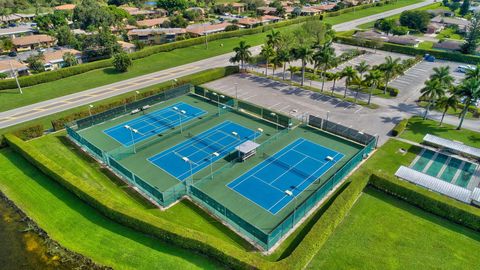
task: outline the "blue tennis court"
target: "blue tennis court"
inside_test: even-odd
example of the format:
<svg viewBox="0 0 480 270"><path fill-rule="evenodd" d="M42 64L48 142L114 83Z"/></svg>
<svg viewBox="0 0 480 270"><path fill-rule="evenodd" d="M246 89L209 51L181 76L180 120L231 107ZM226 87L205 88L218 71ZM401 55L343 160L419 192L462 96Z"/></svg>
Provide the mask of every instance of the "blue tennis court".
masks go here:
<svg viewBox="0 0 480 270"><path fill-rule="evenodd" d="M317 144L306 139L300 138L273 155L268 157L261 163L228 184L227 186L274 215L284 208L287 204L300 194L345 156L340 153Z"/></svg>
<svg viewBox="0 0 480 270"><path fill-rule="evenodd" d="M213 162L223 158L235 149L235 147L248 140L252 140L261 134L230 121L226 121L218 125L177 145L162 152L152 157L148 158L148 160L168 173L181 181L190 177L190 174L194 174L208 166Z"/></svg>
<svg viewBox="0 0 480 270"><path fill-rule="evenodd" d="M143 115L141 117L134 119L104 130L105 133L120 143L125 146L129 146L133 144L133 142L137 143L153 136L164 132L165 131L176 127L206 113L205 111L183 102L180 102L168 107ZM127 126L137 131L138 132L133 132L125 127Z"/></svg>

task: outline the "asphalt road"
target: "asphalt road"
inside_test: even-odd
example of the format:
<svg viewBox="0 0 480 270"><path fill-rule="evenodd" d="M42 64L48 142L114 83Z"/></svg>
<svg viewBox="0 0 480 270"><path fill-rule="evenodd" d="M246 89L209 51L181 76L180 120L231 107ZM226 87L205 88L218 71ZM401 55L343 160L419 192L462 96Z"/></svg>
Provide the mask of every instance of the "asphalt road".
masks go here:
<svg viewBox="0 0 480 270"><path fill-rule="evenodd" d="M0 129L70 109L81 106L87 106L93 102L136 90L180 77L214 67L225 66L232 54L229 53L169 69L156 72L130 79L107 85L45 101L11 110L0 113ZM335 25L334 29L338 31L355 28L357 25L376 20L380 18L400 13L405 10L412 9L427 5L433 2L433 0L427 0L427 1L355 20ZM259 52L259 47L252 49L254 54Z"/></svg>

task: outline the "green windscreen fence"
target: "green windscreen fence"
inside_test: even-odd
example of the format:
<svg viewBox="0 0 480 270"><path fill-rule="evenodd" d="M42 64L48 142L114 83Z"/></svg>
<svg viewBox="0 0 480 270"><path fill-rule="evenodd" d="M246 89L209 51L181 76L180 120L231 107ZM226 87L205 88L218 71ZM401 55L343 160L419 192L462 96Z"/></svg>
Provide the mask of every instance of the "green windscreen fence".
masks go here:
<svg viewBox="0 0 480 270"><path fill-rule="evenodd" d="M340 136L351 140L363 145L368 145L371 141L376 139L375 136L368 134L364 132L329 121L316 116L310 115L308 120L308 124L312 126Z"/></svg>
<svg viewBox="0 0 480 270"><path fill-rule="evenodd" d="M289 127L291 124L291 118L287 116L282 114L250 103L243 101L238 101L238 108L247 111L256 115L264 119L277 124L284 127Z"/></svg>

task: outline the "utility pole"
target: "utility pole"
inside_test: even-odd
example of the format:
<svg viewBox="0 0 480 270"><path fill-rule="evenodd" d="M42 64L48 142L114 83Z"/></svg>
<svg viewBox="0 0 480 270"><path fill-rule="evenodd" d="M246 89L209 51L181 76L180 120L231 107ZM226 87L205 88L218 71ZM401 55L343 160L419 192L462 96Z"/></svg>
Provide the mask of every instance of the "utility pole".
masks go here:
<svg viewBox="0 0 480 270"><path fill-rule="evenodd" d="M20 94L23 94L23 92L18 79L17 73L13 68L13 66L10 60L9 62L11 69L11 71L13 75L15 78L17 86L19 90Z"/></svg>

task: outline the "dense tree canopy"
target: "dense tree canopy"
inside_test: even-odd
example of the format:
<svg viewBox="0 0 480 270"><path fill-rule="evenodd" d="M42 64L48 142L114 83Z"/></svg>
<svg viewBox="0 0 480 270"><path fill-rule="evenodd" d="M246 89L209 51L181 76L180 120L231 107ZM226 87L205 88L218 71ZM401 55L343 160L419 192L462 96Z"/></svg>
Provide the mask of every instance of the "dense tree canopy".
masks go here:
<svg viewBox="0 0 480 270"><path fill-rule="evenodd" d="M411 29L417 30L422 32L426 31L427 27L430 22L430 16L426 11L420 10L408 10L410 11L405 11L401 13L400 20L400 24L407 27Z"/></svg>

